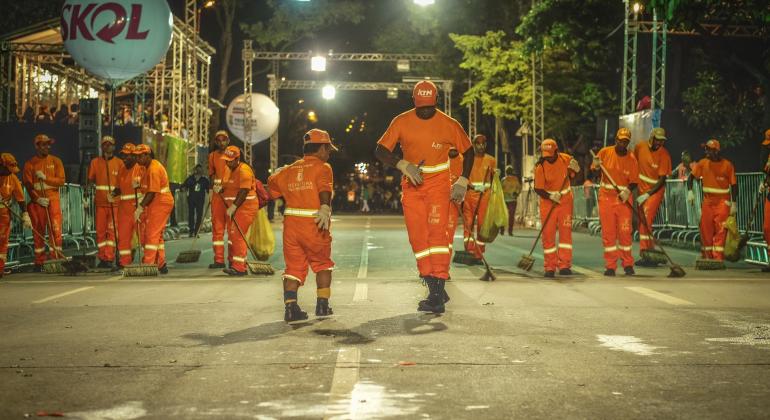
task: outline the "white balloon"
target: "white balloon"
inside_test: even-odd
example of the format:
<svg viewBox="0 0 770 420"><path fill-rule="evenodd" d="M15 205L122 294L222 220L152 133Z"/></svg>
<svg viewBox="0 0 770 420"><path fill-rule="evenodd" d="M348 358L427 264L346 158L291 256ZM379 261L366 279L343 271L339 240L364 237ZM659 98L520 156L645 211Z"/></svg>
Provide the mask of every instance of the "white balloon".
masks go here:
<svg viewBox="0 0 770 420"><path fill-rule="evenodd" d="M89 72L114 84L130 79L148 71L161 61L166 54L171 43L173 28L173 17L166 0L66 0L62 8L61 19L61 34L66 48L77 63Z"/></svg>
<svg viewBox="0 0 770 420"><path fill-rule="evenodd" d="M279 109L276 105L269 97L262 94L252 93L251 97L252 101L251 130L251 134L248 139L244 139L244 113L245 95L240 95L233 100L228 107L226 115L227 125L230 131L239 139L249 144L255 144L269 138L277 130L280 120Z"/></svg>

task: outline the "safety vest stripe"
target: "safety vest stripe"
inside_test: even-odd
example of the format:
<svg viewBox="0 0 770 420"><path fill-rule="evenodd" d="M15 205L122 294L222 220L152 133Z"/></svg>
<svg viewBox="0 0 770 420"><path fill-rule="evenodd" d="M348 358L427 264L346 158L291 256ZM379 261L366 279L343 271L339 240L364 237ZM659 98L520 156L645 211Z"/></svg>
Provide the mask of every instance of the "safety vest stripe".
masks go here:
<svg viewBox="0 0 770 420"><path fill-rule="evenodd" d="M420 168L423 173L436 173L441 172L445 170L448 170L450 165L448 160L447 162L432 166L421 166Z"/></svg>
<svg viewBox="0 0 770 420"><path fill-rule="evenodd" d="M640 173L639 176L639 178L649 184L657 184L659 180L650 178Z"/></svg>
<svg viewBox="0 0 770 420"><path fill-rule="evenodd" d="M640 240L651 240L651 236L647 235L640 235Z"/></svg>
<svg viewBox="0 0 770 420"><path fill-rule="evenodd" d="M546 192L550 194L553 193L560 193L561 195L565 195L571 192L571 189L569 188L565 188L564 190L558 191L550 191L546 190Z"/></svg>
<svg viewBox="0 0 770 420"><path fill-rule="evenodd" d="M147 244L149 245L145 245L145 250L152 250L156 251L160 248L159 247L158 245L151 245Z"/></svg>
<svg viewBox="0 0 770 420"><path fill-rule="evenodd" d="M121 250L119 251L119 255L124 256L131 255L132 253L133 252L129 249L130 250Z"/></svg>
<svg viewBox="0 0 770 420"><path fill-rule="evenodd" d="M122 195L121 194L120 199L126 201L130 200L134 200L135 198L139 200L143 199L144 195L143 194L139 194L135 197L134 195Z"/></svg>
<svg viewBox="0 0 770 420"><path fill-rule="evenodd" d="M617 246L612 246L610 247L606 247L604 248L604 252L613 252L617 251Z"/></svg>
<svg viewBox="0 0 770 420"><path fill-rule="evenodd" d="M551 254L557 252L558 247L554 247L552 248L544 249L543 253L546 254Z"/></svg>
<svg viewBox="0 0 770 420"><path fill-rule="evenodd" d="M310 209L289 208L285 208L284 215L287 215L303 217L314 217L318 215L318 210Z"/></svg>
<svg viewBox="0 0 770 420"><path fill-rule="evenodd" d="M247 195L246 200L253 200L257 198L257 196L255 195L253 196L248 196ZM236 199L236 197L224 197L224 199L228 201L232 201Z"/></svg>
<svg viewBox="0 0 770 420"><path fill-rule="evenodd" d="M427 249L414 253L416 259L421 259L430 255L430 249Z"/></svg>
<svg viewBox="0 0 770 420"><path fill-rule="evenodd" d="M632 249L632 247L630 246L626 246L618 245L618 249L622 250L623 251L631 251Z"/></svg>
<svg viewBox="0 0 770 420"><path fill-rule="evenodd" d="M95 190L100 191L111 191L112 189L112 187L108 185L96 185L95 188Z"/></svg>
<svg viewBox="0 0 770 420"><path fill-rule="evenodd" d="M615 186L609 183L600 183L601 187L610 190L615 190ZM622 191L629 189L625 186L622 186L618 185L617 188L621 191Z"/></svg>
<svg viewBox="0 0 770 420"><path fill-rule="evenodd" d="M223 248L224 244L224 241L213 241L212 244L214 246L222 246Z"/></svg>
<svg viewBox="0 0 770 420"><path fill-rule="evenodd" d="M563 243L559 243L558 246L559 248L566 249L573 249L573 246L570 244Z"/></svg>
<svg viewBox="0 0 770 420"><path fill-rule="evenodd" d="M247 258L243 257L234 256L232 257L233 261L241 263L245 263Z"/></svg>
<svg viewBox="0 0 770 420"><path fill-rule="evenodd" d="M708 187L703 187L702 190L705 193L722 194L726 194L730 192L730 189L728 188L725 189Z"/></svg>
<svg viewBox="0 0 770 420"><path fill-rule="evenodd" d="M449 248L450 247L447 246L443 247L433 247L429 248L429 250L430 254L448 254L449 252Z"/></svg>

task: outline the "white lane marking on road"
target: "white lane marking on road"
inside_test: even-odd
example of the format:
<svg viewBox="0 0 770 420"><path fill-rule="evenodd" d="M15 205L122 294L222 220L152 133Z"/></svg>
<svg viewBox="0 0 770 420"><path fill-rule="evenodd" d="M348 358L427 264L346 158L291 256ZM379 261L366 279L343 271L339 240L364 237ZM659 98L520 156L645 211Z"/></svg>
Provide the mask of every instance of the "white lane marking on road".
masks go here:
<svg viewBox="0 0 770 420"><path fill-rule="evenodd" d="M680 306L690 306L695 305L694 303L689 301L678 298L643 287L626 287L626 289L630 290L648 297L654 299L673 305Z"/></svg>
<svg viewBox="0 0 770 420"><path fill-rule="evenodd" d="M336 418L341 414L349 416L353 405L353 401L351 401L351 395L359 378L360 358L360 349L353 347L339 348L331 385L325 419ZM338 413L339 407L347 407L346 413ZM344 400L347 404L339 404ZM351 417L343 416L349 418Z"/></svg>
<svg viewBox="0 0 770 420"><path fill-rule="evenodd" d="M367 277L368 269L368 262L369 240L371 224L371 218L369 217L366 222L361 254L360 264L358 273L357 278L362 279Z"/></svg>
<svg viewBox="0 0 770 420"><path fill-rule="evenodd" d="M367 300L368 290L368 285L365 283L356 283L355 288L353 299L354 302Z"/></svg>
<svg viewBox="0 0 770 420"><path fill-rule="evenodd" d="M101 410L85 411L79 412L65 413L69 416L86 420L106 419L123 420L129 420L141 418L147 415L147 411L145 410L141 401L128 401L130 402L110 408Z"/></svg>
<svg viewBox="0 0 770 420"><path fill-rule="evenodd" d="M655 352L654 350L661 348L643 343L641 339L631 336L598 335L597 334L596 338L600 341L601 345L616 351L623 351L633 353L638 355L647 356L660 353Z"/></svg>
<svg viewBox="0 0 770 420"><path fill-rule="evenodd" d="M588 276L603 276L603 274L597 271L592 270L584 267L575 265L573 263L571 269L576 272ZM520 247L504 243L502 241L498 243L502 246L509 248L515 251L521 252L525 255L529 255L529 249L525 249ZM533 252L531 255L541 261L544 259L542 253Z"/></svg>
<svg viewBox="0 0 770 420"><path fill-rule="evenodd" d="M34 304L38 304L48 302L56 299L74 294L88 290L94 288L94 286L87 286L89 287L84 287L76 289L66 292L51 296L38 300L31 302Z"/></svg>

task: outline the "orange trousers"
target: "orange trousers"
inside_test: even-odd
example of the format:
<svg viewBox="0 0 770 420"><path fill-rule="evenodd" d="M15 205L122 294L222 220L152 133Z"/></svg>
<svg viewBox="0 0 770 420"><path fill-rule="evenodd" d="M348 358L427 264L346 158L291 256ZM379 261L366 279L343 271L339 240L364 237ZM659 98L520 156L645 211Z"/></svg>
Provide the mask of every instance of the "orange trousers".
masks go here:
<svg viewBox="0 0 770 420"><path fill-rule="evenodd" d="M247 269L247 262L248 247L245 239L242 235L246 235L248 230L257 214L259 210L259 204L258 200L246 200L237 210L234 214L234 220L229 222L228 233L229 244L228 253L229 258L231 261L231 268L244 273ZM240 227L242 234L238 231L238 227Z"/></svg>
<svg viewBox="0 0 770 420"><path fill-rule="evenodd" d="M448 245L450 252L450 262L453 250L453 244L459 217L461 205L456 204L450 202L449 207L449 213L447 227L447 235Z"/></svg>
<svg viewBox="0 0 770 420"><path fill-rule="evenodd" d="M314 221L314 217L285 216L284 220L283 241L283 254L286 267L282 277L294 280L304 285L309 268L316 273L334 268L335 264L331 257L331 248L332 238L329 231L320 231Z"/></svg>
<svg viewBox="0 0 770 420"><path fill-rule="evenodd" d="M643 250L653 249L654 247L652 235L652 231L647 229L648 225L652 229L652 225L661 203L664 200L665 188L661 188L658 192L652 195L643 203L642 208L647 224L639 222L640 255Z"/></svg>
<svg viewBox="0 0 770 420"><path fill-rule="evenodd" d="M46 235L53 236L53 240L58 252L50 248L50 259L57 259L62 251L62 233L61 229L62 223L62 214L59 199L51 199L47 209L32 201L28 206L28 209L33 227L40 235ZM37 235L33 235L34 245L34 263L41 266L46 260L45 250L47 245L50 247L50 240L47 242ZM50 214L51 226L49 229L48 216Z"/></svg>
<svg viewBox="0 0 770 420"><path fill-rule="evenodd" d="M403 196L402 200L405 222L410 243L417 262L418 271L421 277L431 276L445 281L449 276L450 251L447 241L447 231L450 200L450 193L449 172L442 172L424 180L423 184L416 187L403 178L402 183Z"/></svg>
<svg viewBox="0 0 770 420"><path fill-rule="evenodd" d="M725 228L725 223L729 215L730 208L726 201L730 198L726 197L714 197L704 198L701 210L700 230L701 232L701 252L703 257L720 261L724 260L724 247L727 231Z"/></svg>
<svg viewBox="0 0 770 420"><path fill-rule="evenodd" d="M214 256L214 262L223 264L225 260L225 247L224 236L226 229L229 229L229 218L226 213L227 208L225 203L218 193L212 193L211 213L212 227L212 244Z"/></svg>
<svg viewBox="0 0 770 420"><path fill-rule="evenodd" d="M116 241L115 234L115 227L112 220L113 215L110 207L96 207L95 216L95 221L96 237L98 252L98 258L102 261L114 262ZM115 220L117 223L118 212L118 208L111 208L115 215Z"/></svg>
<svg viewBox="0 0 770 420"><path fill-rule="evenodd" d="M170 214L173 209L173 201L169 202L164 202L157 196L146 209L143 215L144 223L144 237L145 241L144 248L143 264L156 264L160 268L166 264L165 251L165 246L163 236Z"/></svg>
<svg viewBox="0 0 770 420"><path fill-rule="evenodd" d="M624 203L619 200L617 193L601 190L599 196L599 213L601 228L601 233L604 250L605 268L614 270L617 269L617 260L620 259L624 268L633 266L634 262L632 255L632 210L629 202Z"/></svg>
<svg viewBox="0 0 770 420"><path fill-rule="evenodd" d="M485 251L485 243L478 240L478 233L487 211L489 201L490 193L488 192L481 193L476 191L469 190L466 194L463 206L463 228L464 244L465 250L473 254L476 258L480 258ZM475 232L470 231L473 225L474 215L478 205L478 213L475 225Z"/></svg>
<svg viewBox="0 0 770 420"><path fill-rule="evenodd" d="M7 253L8 247L11 228L11 218L10 213L8 209L3 207L4 208L0 208L0 275L2 275L7 259Z"/></svg>
<svg viewBox="0 0 770 420"><path fill-rule="evenodd" d="M133 236L136 230L136 223L134 220L134 213L136 208L133 200L124 200L119 203L117 215L118 231L118 239L117 243L120 260L119 263L122 266L130 265L133 261L132 246ZM136 234L141 235L144 230L140 225L139 230ZM140 244L144 244L144 240L140 235L139 239Z"/></svg>
<svg viewBox="0 0 770 420"><path fill-rule="evenodd" d="M764 208L763 231L763 235L765 240L770 248L770 200L767 194L764 203Z"/></svg>
<svg viewBox="0 0 770 420"><path fill-rule="evenodd" d="M543 226L542 241L544 260L544 267L545 271L556 271L556 269L564 269L571 268L572 258L572 227L573 197L571 193L561 197L561 201L559 205L548 199L540 198L540 215ZM546 217L553 207L553 211L549 219L546 224ZM559 236L558 245L556 241L557 231Z"/></svg>

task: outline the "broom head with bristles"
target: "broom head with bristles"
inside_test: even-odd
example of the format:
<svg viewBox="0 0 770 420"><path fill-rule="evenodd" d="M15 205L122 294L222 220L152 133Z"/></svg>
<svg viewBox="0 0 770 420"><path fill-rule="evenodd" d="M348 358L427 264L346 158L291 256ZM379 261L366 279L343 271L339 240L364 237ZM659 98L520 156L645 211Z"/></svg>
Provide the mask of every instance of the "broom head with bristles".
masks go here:
<svg viewBox="0 0 770 420"><path fill-rule="evenodd" d="M719 260L703 258L700 258L696 260L695 266L696 270L721 270L726 268L724 262Z"/></svg>
<svg viewBox="0 0 770 420"><path fill-rule="evenodd" d="M272 275L276 273L270 263L252 261L247 261L247 265L249 270L252 274L259 275Z"/></svg>
<svg viewBox="0 0 770 420"><path fill-rule="evenodd" d="M72 260L64 261L63 260L62 265L70 276L75 276L79 273L85 273L89 271L89 267L81 261L77 260L73 258Z"/></svg>
<svg viewBox="0 0 770 420"><path fill-rule="evenodd" d="M641 255L642 259L648 262L658 264L665 264L668 262L668 258L666 256L662 251L655 249L646 249L641 251Z"/></svg>
<svg viewBox="0 0 770 420"><path fill-rule="evenodd" d="M79 263L86 267L88 269L92 269L96 267L96 255L72 255L72 261Z"/></svg>
<svg viewBox="0 0 770 420"><path fill-rule="evenodd" d="M187 250L179 253L176 259L176 263L193 263L198 262L201 254L201 250Z"/></svg>
<svg viewBox="0 0 770 420"><path fill-rule="evenodd" d="M124 267L123 272L123 277L147 277L158 276L158 269L157 265L151 264L132 264Z"/></svg>
<svg viewBox="0 0 770 420"><path fill-rule="evenodd" d="M678 265L674 264L673 263L670 267L670 272L668 276L670 278L678 278L685 277L686 273L682 267Z"/></svg>
<svg viewBox="0 0 770 420"><path fill-rule="evenodd" d="M42 270L44 273L51 274L63 274L68 272L68 271L64 264L68 262L66 259L58 259L54 260L49 260L43 263Z"/></svg>
<svg viewBox="0 0 770 420"><path fill-rule="evenodd" d="M468 265L478 265L484 263L480 259L476 258L472 253L462 250L454 252L453 263Z"/></svg>
<svg viewBox="0 0 770 420"><path fill-rule="evenodd" d="M497 276L493 273L491 268L487 268L484 273L480 278L481 281L495 281Z"/></svg>
<svg viewBox="0 0 770 420"><path fill-rule="evenodd" d="M530 255L523 255L517 265L520 269L527 271L531 271L534 265L535 259Z"/></svg>

